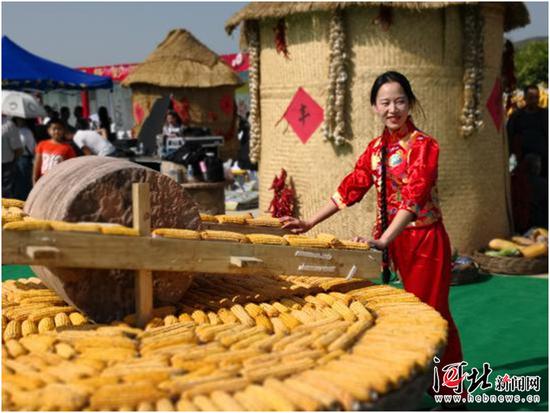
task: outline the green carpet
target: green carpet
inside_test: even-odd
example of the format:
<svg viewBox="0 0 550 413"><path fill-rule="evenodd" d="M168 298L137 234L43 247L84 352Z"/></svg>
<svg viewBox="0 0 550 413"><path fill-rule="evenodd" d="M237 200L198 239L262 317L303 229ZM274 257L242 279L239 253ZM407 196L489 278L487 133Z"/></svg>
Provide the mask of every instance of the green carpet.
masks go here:
<svg viewBox="0 0 550 413"><path fill-rule="evenodd" d="M484 362L488 362L493 370L488 380L494 384L497 374L541 376L540 404L521 403L513 404L468 404L468 410L548 410L548 280L528 277L486 276L478 283L452 287L450 300L453 316L460 332L465 360L468 364L466 370L476 367L481 371ZM32 276L31 268L24 266L2 266L2 280ZM429 396L425 396L419 410L428 410L436 405ZM493 389L485 391L478 390L473 394L499 394Z"/></svg>

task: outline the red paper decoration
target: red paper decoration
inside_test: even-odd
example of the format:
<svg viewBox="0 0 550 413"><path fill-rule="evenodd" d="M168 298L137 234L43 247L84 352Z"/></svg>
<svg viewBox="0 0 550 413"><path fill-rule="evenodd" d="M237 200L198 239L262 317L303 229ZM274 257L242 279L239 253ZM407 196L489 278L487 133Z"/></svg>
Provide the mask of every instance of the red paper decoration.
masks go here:
<svg viewBox="0 0 550 413"><path fill-rule="evenodd" d="M182 121L183 122L187 124L190 120L190 116L189 111L190 105L188 101L184 98L180 101L177 100L172 97L171 100L173 109L178 115Z"/></svg>
<svg viewBox="0 0 550 413"><path fill-rule="evenodd" d="M234 106L233 97L230 95L224 95L220 100L220 108L223 113L228 116L230 116L233 114Z"/></svg>
<svg viewBox="0 0 550 413"><path fill-rule="evenodd" d="M499 133L502 127L503 119L502 89L500 78L496 78L491 94L488 99L486 106L492 118L496 128Z"/></svg>
<svg viewBox="0 0 550 413"><path fill-rule="evenodd" d="M140 104L136 102L133 106L133 113L136 124L141 124L142 120L143 122L144 115L144 111Z"/></svg>
<svg viewBox="0 0 550 413"><path fill-rule="evenodd" d="M291 102L285 112L283 116L291 126L300 139L305 144L309 140L311 136L324 120L324 112L321 106L300 86L295 94Z"/></svg>

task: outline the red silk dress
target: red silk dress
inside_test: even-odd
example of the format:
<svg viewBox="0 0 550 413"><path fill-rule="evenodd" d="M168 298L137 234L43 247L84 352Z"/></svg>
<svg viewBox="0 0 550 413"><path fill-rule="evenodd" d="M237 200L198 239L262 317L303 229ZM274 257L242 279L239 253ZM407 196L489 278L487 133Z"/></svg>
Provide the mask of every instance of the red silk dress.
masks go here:
<svg viewBox="0 0 550 413"><path fill-rule="evenodd" d="M439 146L436 140L417 129L409 118L404 132L391 133L386 129L383 134L370 142L366 150L359 159L353 171L344 178L337 191L332 197L332 201L341 209L359 202L373 185L377 188L377 211L381 210L380 184L381 180L381 145L386 144L386 183L388 226L401 208L413 213L416 217L389 246L390 258L401 277L405 290L414 294L424 302L436 309L448 321L448 345L442 357L440 366L463 361L460 339L449 309L448 297L451 279L451 248L449 238L442 221L442 216L439 206L436 182L437 178ZM374 239L378 239L382 235L380 217L378 212L373 232ZM442 385L440 393L450 393L450 389ZM400 140L409 134L409 140Z"/></svg>

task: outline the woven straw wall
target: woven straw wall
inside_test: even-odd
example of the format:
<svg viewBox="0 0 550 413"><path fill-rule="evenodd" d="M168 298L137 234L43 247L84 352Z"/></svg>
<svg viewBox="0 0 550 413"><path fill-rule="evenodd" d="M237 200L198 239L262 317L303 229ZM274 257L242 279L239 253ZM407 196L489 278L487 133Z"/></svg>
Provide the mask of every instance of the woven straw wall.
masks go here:
<svg viewBox="0 0 550 413"><path fill-rule="evenodd" d="M454 6L436 10L417 11L394 9L394 22L387 33L371 23L379 11L375 8L346 9L345 20L351 59L349 84L351 88L349 110L352 133L351 150L335 152L331 144L323 141L320 127L304 146L284 120L276 125L298 87L302 85L321 106L325 106L328 71L328 14L323 12L287 16L287 39L290 61L275 52L273 31L274 19L261 22L261 76L261 125L260 208L266 210L273 194L268 189L274 176L283 166L293 179L298 197L300 217L309 217L329 199L343 177L350 171L370 140L381 132L382 126L369 107L370 88L376 76L387 70L399 70L409 78L426 114L425 120L420 114L413 114L417 126L438 139L441 149L439 172L439 188L444 218L453 244L461 251L468 251L484 245L490 238L508 234L505 187L506 174L503 138L496 130L485 105L499 71L502 51L503 21L502 6L483 6L485 19L485 80L483 84L482 108L485 128L466 141L459 134L459 116L463 101L462 28L461 9ZM329 232L344 238L370 233L375 213L375 194L372 190L363 201L319 225L312 233Z"/></svg>
<svg viewBox="0 0 550 413"><path fill-rule="evenodd" d="M235 86L224 86L208 88L163 88L149 85L140 84L132 86L132 105L139 104L145 113L143 119L147 118L156 99L171 93L176 101L186 100L189 104L188 110L190 120L189 125L209 127L213 134L225 137L225 144L220 150L220 155L224 160L230 157L235 158L238 151L239 142L236 136L236 113L234 109L231 113L227 112L227 107L222 108L221 102L223 97L234 99ZM135 126L135 134L139 133L142 123Z"/></svg>

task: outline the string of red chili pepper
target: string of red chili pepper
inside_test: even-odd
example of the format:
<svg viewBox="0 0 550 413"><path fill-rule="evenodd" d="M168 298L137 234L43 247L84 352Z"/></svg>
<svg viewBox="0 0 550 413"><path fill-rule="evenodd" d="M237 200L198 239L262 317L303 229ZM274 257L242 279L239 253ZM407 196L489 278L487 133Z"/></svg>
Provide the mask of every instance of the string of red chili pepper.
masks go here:
<svg viewBox="0 0 550 413"><path fill-rule="evenodd" d="M275 34L275 44L276 50L278 54L282 53L285 58L289 59L289 54L287 46L286 37L286 29L285 18L280 18L277 23L273 30L274 30Z"/></svg>

